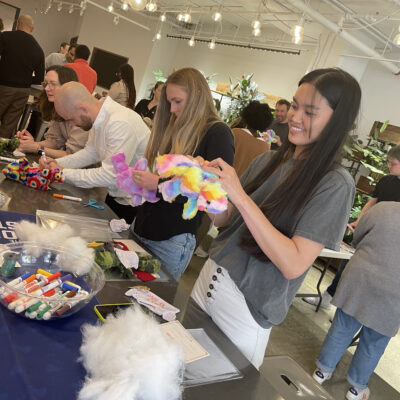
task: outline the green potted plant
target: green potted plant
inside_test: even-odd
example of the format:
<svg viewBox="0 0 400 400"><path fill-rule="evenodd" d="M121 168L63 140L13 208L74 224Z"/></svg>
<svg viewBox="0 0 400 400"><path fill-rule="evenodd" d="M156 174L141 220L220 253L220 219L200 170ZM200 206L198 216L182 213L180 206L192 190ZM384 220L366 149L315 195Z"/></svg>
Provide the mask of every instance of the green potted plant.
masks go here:
<svg viewBox="0 0 400 400"><path fill-rule="evenodd" d="M242 77L236 84L233 84L231 77L229 78L230 82L230 91L226 94L231 98L231 102L226 111L224 117L225 122L229 124L240 117L242 110L248 105L250 101L259 100L263 99L264 95L258 92L258 85L252 81L253 74L245 76L244 74Z"/></svg>

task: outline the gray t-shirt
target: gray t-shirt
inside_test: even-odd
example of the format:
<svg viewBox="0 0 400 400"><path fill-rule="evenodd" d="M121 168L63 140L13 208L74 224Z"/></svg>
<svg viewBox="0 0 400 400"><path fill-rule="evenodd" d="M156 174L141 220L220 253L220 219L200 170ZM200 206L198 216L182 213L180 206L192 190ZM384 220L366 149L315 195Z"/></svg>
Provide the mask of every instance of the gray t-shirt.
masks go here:
<svg viewBox="0 0 400 400"><path fill-rule="evenodd" d="M257 323L264 328L269 328L282 322L286 315L289 307L307 272L292 280L287 280L272 262L263 262L245 252L240 246L241 236L246 227L241 215L235 212L232 217L231 225L215 239L209 256L219 265L227 269L231 277L244 295L250 311ZM334 170L327 173L314 190L306 204L297 216L292 236L300 236L322 244L327 248L338 250L346 227L355 192L354 181L348 172L341 166ZM296 161L290 159L269 177L251 196L254 202L260 205L264 200L270 194ZM270 157L270 153L265 153L256 158L242 176L241 181L243 185L253 180L260 170L264 168Z"/></svg>

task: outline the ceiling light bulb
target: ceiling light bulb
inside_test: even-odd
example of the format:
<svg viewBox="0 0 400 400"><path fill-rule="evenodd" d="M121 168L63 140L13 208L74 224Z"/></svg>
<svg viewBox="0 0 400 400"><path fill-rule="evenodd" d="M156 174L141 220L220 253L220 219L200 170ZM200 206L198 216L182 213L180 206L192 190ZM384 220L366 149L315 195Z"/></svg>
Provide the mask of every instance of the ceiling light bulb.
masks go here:
<svg viewBox="0 0 400 400"><path fill-rule="evenodd" d="M162 36L160 30L155 36L155 37L157 40L161 40Z"/></svg>
<svg viewBox="0 0 400 400"><path fill-rule="evenodd" d="M257 19L252 21L251 25L253 29L261 28L261 23L259 19L257 17Z"/></svg>
<svg viewBox="0 0 400 400"><path fill-rule="evenodd" d="M59 11L59 13L62 9L62 3L58 3L57 7L57 11Z"/></svg>
<svg viewBox="0 0 400 400"><path fill-rule="evenodd" d="M257 37L261 35L261 29L259 28L255 28L254 30L253 28L252 34Z"/></svg>
<svg viewBox="0 0 400 400"><path fill-rule="evenodd" d="M212 39L208 45L209 48L211 49L215 49L215 39Z"/></svg>
<svg viewBox="0 0 400 400"><path fill-rule="evenodd" d="M216 11L212 16L213 20L217 22L220 21L221 21L222 17L222 15L220 11Z"/></svg>
<svg viewBox="0 0 400 400"><path fill-rule="evenodd" d="M110 13L114 11L114 8L113 3L110 3L110 4L107 8Z"/></svg>
<svg viewBox="0 0 400 400"><path fill-rule="evenodd" d="M116 25L118 25L119 21L119 17L117 14L115 17L114 15L113 23Z"/></svg>
<svg viewBox="0 0 400 400"><path fill-rule="evenodd" d="M132 9L139 11L139 10L143 10L145 7L145 0L127 0Z"/></svg>
<svg viewBox="0 0 400 400"><path fill-rule="evenodd" d="M127 3L125 2L123 2L122 5L122 10L127 11L129 7Z"/></svg>
<svg viewBox="0 0 400 400"><path fill-rule="evenodd" d="M85 12L86 8L86 6L84 7L82 7L80 11L80 16L83 16Z"/></svg>
<svg viewBox="0 0 400 400"><path fill-rule="evenodd" d="M166 14L165 13L161 15L160 18L161 22L165 22L166 20Z"/></svg>
<svg viewBox="0 0 400 400"><path fill-rule="evenodd" d="M301 44L303 40L303 37L301 36L294 36L296 35L292 36L292 43L297 44Z"/></svg>
<svg viewBox="0 0 400 400"><path fill-rule="evenodd" d="M191 21L191 17L190 13L185 13L183 16L183 21L186 23L190 23Z"/></svg>
<svg viewBox="0 0 400 400"><path fill-rule="evenodd" d="M69 12L70 14L73 13L74 9L73 5L71 5L69 9Z"/></svg>
<svg viewBox="0 0 400 400"><path fill-rule="evenodd" d="M195 45L195 40L194 36L192 36L188 43L188 44L190 47L194 47Z"/></svg>
<svg viewBox="0 0 400 400"><path fill-rule="evenodd" d="M184 14L180 13L177 15L177 20L179 21L183 21L184 16L182 15Z"/></svg>
<svg viewBox="0 0 400 400"><path fill-rule="evenodd" d="M155 12L157 9L157 4L151 0L146 4L146 10L150 12Z"/></svg>

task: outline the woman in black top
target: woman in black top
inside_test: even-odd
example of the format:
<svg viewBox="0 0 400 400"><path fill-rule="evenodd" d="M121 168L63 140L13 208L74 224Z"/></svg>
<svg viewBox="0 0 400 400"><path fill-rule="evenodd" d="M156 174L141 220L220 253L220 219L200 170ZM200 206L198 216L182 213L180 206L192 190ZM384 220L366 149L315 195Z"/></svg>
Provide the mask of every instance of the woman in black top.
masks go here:
<svg viewBox="0 0 400 400"><path fill-rule="evenodd" d="M133 181L145 189L157 189L159 178L154 172L156 157L167 153L200 156L206 160L211 160L220 157L230 164L233 164L234 152L233 136L230 129L217 115L208 85L204 77L198 70L191 68L183 68L170 75L163 88L154 122L152 133L145 154L149 164L150 172L133 171ZM195 233L200 223L202 214L200 212L191 220L182 220L183 204L187 199L179 195L174 202L168 203L161 199L156 203L144 203L138 210L132 229L133 233L160 259L174 278L178 280L190 261L195 245Z"/></svg>
<svg viewBox="0 0 400 400"><path fill-rule="evenodd" d="M160 98L161 93L164 83L160 81L155 84L155 85L151 93L150 99L142 99L136 106L134 110L136 112L143 118L149 118L153 120Z"/></svg>

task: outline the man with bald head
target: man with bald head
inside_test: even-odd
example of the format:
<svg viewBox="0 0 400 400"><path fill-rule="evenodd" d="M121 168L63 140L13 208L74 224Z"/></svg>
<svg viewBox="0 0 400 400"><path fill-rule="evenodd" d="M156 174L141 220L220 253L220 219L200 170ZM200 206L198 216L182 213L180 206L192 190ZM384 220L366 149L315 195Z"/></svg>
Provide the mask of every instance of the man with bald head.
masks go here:
<svg viewBox="0 0 400 400"><path fill-rule="evenodd" d="M44 54L42 49L32 35L34 27L33 19L29 15L23 14L18 18L17 25L17 30L2 32L0 38L0 137L10 138L15 133L19 119L23 111L29 96L30 91L29 89L32 84L41 84L44 77Z"/></svg>
<svg viewBox="0 0 400 400"><path fill-rule="evenodd" d="M91 95L85 86L77 82L67 82L56 91L54 105L58 114L72 126L77 126L87 131L91 130L89 134L89 138L85 148L73 154L54 160L48 157L46 162L42 157L39 162L42 167L59 168L63 171L64 181L83 188L100 187L108 187L106 202L120 218L124 218L128 223L133 221L135 210L130 204L130 198L116 187L116 174L110 159L115 154L123 152L127 163L132 166L143 156L150 136L150 131L139 115L132 110L117 103L108 96L102 103ZM85 167L101 162L101 167L85 169Z"/></svg>

